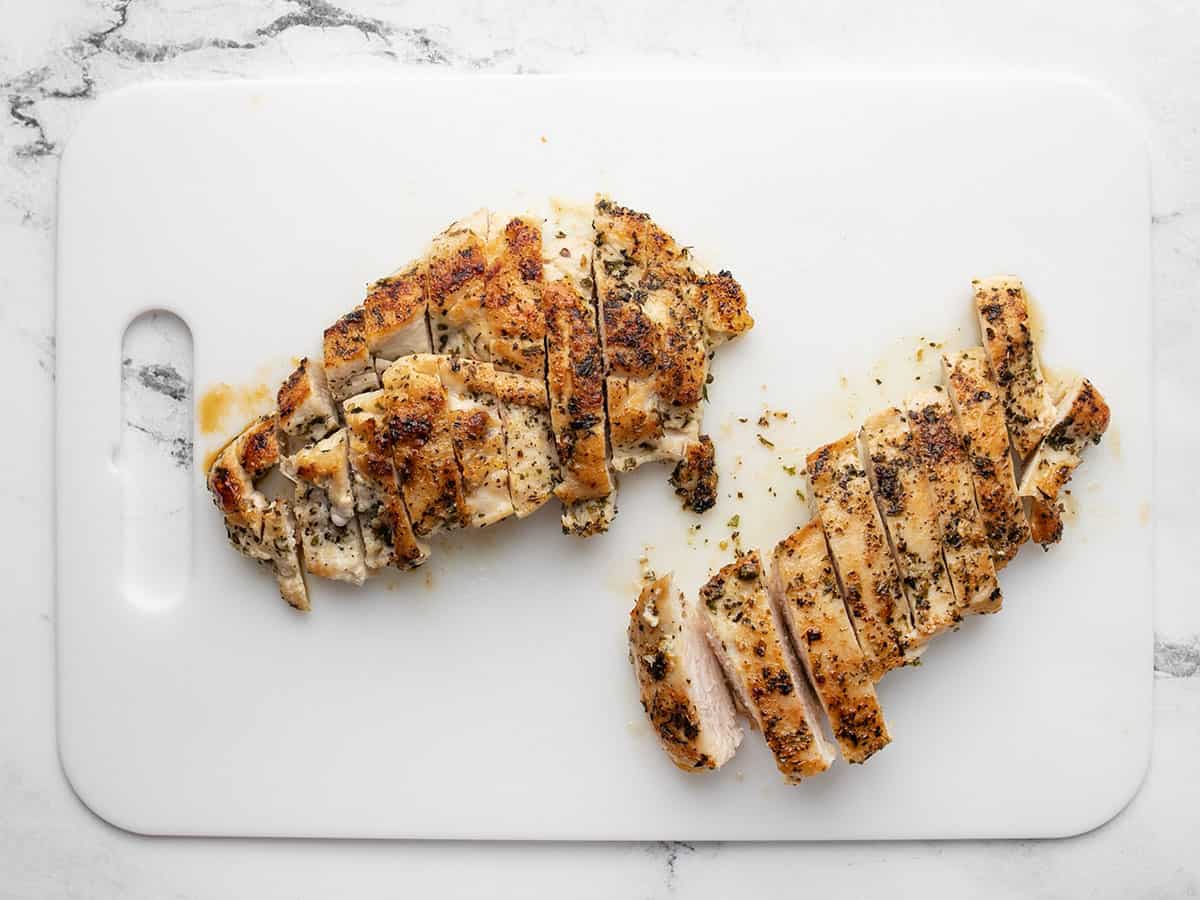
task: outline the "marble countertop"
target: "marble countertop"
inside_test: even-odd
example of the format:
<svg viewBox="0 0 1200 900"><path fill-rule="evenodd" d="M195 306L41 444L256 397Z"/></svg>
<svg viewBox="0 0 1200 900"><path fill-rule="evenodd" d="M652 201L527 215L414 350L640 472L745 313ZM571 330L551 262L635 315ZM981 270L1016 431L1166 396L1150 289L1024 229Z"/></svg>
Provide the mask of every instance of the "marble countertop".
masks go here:
<svg viewBox="0 0 1200 900"><path fill-rule="evenodd" d="M1167 474L1186 470L1200 449L1200 433L1189 416L1200 377L1190 365L1200 348L1196 333L1200 280L1200 57L1200 8L1186 0L977 3L791 3L645 4L501 3L379 0L240 2L236 0L0 0L0 285L0 372L13 391L13 419L31 424L31 434L9 441L0 460L0 496L6 503L7 582L0 608L0 897L113 897L544 896L601 897L726 896L749 885L764 888L850 888L855 895L1175 897L1200 895L1200 569L1200 533L1192 516L1200 487ZM155 839L126 834L99 821L75 798L58 767L54 729L53 512L53 285L56 179L60 151L89 103L123 85L154 79L240 78L337 72L394 73L434 69L489 72L640 71L1067 72L1094 80L1128 103L1146 122L1152 154L1157 482L1152 507L1156 532L1154 754L1143 789L1114 821L1082 837L1058 841L779 845L601 844L487 844ZM145 356L128 361L131 391L144 391L168 422L179 388L171 373L155 367L153 334Z"/></svg>

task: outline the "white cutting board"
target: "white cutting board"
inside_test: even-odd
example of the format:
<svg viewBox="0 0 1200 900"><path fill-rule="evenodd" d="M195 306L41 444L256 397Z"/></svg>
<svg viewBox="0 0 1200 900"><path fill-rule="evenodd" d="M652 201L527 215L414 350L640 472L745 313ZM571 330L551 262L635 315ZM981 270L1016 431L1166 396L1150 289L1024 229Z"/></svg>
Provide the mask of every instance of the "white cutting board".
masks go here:
<svg viewBox="0 0 1200 900"><path fill-rule="evenodd" d="M1147 165L1141 132L1122 110L1090 87L1057 80L467 79L141 86L102 101L77 133L62 163L58 287L58 669L60 757L73 787L98 815L129 830L178 834L589 839L845 839L1068 835L1112 817L1136 792L1148 760L1151 699L1151 467ZM722 501L693 535L658 466L624 477L614 531L586 544L558 534L557 510L439 543L428 567L353 591L316 583L312 615L295 615L275 597L272 580L225 546L221 524L193 471L189 531L171 560L180 587L155 598L123 559L138 529L122 523L117 444L121 334L142 309L173 309L193 332L197 389L282 374L292 356L316 351L323 326L361 299L363 284L417 254L434 231L481 205L512 208L555 193L587 200L596 189L649 212L712 265L731 268L744 284L758 327L718 354L707 422L722 462ZM725 556L716 545L736 512L746 545L769 546L807 516L783 467L929 379L937 354L914 363L919 340L971 343L969 278L1011 270L1024 275L1044 314L1048 363L1089 374L1111 400L1115 419L1109 442L1091 451L1074 487L1078 516L1052 554L1030 546L1003 575L1005 610L936 642L921 667L891 674L880 690L895 742L863 768L842 765L798 788L784 786L755 733L720 774L693 778L669 767L642 718L623 639L643 547L691 593ZM774 452L757 442L755 420L765 405L791 414L766 432ZM197 435L198 459L221 436Z"/></svg>

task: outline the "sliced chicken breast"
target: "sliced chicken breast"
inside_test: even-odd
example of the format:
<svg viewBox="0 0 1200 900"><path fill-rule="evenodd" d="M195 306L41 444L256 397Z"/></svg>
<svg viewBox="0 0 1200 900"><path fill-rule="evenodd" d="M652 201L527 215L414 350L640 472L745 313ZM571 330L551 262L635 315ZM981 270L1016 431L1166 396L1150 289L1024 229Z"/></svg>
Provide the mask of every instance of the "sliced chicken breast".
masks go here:
<svg viewBox="0 0 1200 900"><path fill-rule="evenodd" d="M1087 379L1079 379L1070 388L1057 408L1053 424L1024 471L1019 490L1020 496L1028 501L1034 540L1046 547L1059 541L1063 532L1062 511L1059 495L1080 463L1083 450L1090 443L1098 444L1110 423L1110 410L1105 400Z"/></svg>
<svg viewBox="0 0 1200 900"><path fill-rule="evenodd" d="M906 413L934 493L944 555L960 613L985 613L998 611L1002 598L982 517L976 504L971 469L958 422L945 392L932 389L912 396L906 401Z"/></svg>
<svg viewBox="0 0 1200 900"><path fill-rule="evenodd" d="M1013 276L999 276L973 281L975 304L984 345L995 380L1001 390L1007 424L1014 448L1022 461L1028 458L1052 424L1054 409L1037 354L1030 325L1029 300L1021 280Z"/></svg>
<svg viewBox="0 0 1200 900"><path fill-rule="evenodd" d="M820 521L829 544L831 556L856 633L874 679L878 680L891 669L905 664L913 627L907 603L902 591L898 569L889 547L880 514L872 495L868 478L859 456L857 435L851 434L809 453L806 462L809 499L814 517Z"/></svg>
<svg viewBox="0 0 1200 900"><path fill-rule="evenodd" d="M394 435L389 425L390 406L383 390L350 397L343 405L348 437L348 447L356 511L365 548L365 562L370 574L390 565L409 570L428 559L428 548L416 538L394 467L393 448Z"/></svg>
<svg viewBox="0 0 1200 900"><path fill-rule="evenodd" d="M340 403L354 395L378 389L379 379L371 357L366 338L365 315L360 306L344 316L326 330L324 334L324 367L334 401Z"/></svg>
<svg viewBox="0 0 1200 900"><path fill-rule="evenodd" d="M367 577L363 541L355 514L355 500L352 489L349 460L349 443L346 429L341 429L332 435L284 459L281 464L281 472L295 484L294 514L306 571L319 577L346 581L358 585Z"/></svg>
<svg viewBox="0 0 1200 900"><path fill-rule="evenodd" d="M510 495L504 424L500 400L492 393L476 390L474 386L480 379L472 377L471 364L459 357L439 356L436 369L448 396L452 443L462 476L464 500L469 524L474 527L484 527L513 515L514 509Z"/></svg>
<svg viewBox="0 0 1200 900"><path fill-rule="evenodd" d="M642 705L665 752L677 767L686 771L717 769L732 758L743 736L735 716L735 707L719 666L707 641L705 621L697 608L686 603L682 594L673 588L670 574L645 585L631 614L628 632L631 660L640 689Z"/></svg>
<svg viewBox="0 0 1200 900"><path fill-rule="evenodd" d="M487 265L486 248L489 230L489 212L482 208L470 216L453 224L434 239L426 258L428 271L428 306L434 352L490 361L488 325L484 310Z"/></svg>
<svg viewBox="0 0 1200 900"><path fill-rule="evenodd" d="M899 571L901 585L908 602L914 625L908 644L910 653L921 647L933 636L956 625L962 619L943 558L937 509L932 488L913 435L903 413L893 407L870 416L859 433L862 455L870 482Z"/></svg>
<svg viewBox="0 0 1200 900"><path fill-rule="evenodd" d="M699 294L699 301L708 338L709 345L714 347L751 329L755 322L747 311L746 297L742 288L729 271L723 270L715 274L709 273L699 278L696 283Z"/></svg>
<svg viewBox="0 0 1200 900"><path fill-rule="evenodd" d="M276 416L265 416L257 419L228 443L216 457L208 473L208 485L216 506L223 514L230 543L241 553L253 559L264 560L270 558L263 546L263 514L270 503L254 484L279 463L280 455Z"/></svg>
<svg viewBox="0 0 1200 900"><path fill-rule="evenodd" d="M410 264L371 285L363 305L365 338L369 352L378 360L392 361L403 355L415 353L429 353L431 349L430 333L426 317L427 302L426 293L427 268L423 260Z"/></svg>
<svg viewBox="0 0 1200 900"><path fill-rule="evenodd" d="M487 277L484 299L484 310L488 325L489 357L497 368L540 379L545 375L545 321L541 301L543 274L541 223L530 216L519 216L508 219L492 216L487 247Z"/></svg>
<svg viewBox="0 0 1200 900"><path fill-rule="evenodd" d="M549 252L543 289L543 304L547 325L547 377L551 418L562 479L554 491L564 508L562 519L564 531L585 536L605 531L615 511L615 481L608 464L606 446L603 358L594 306L591 301L591 254L593 245L589 211L569 210L555 204L547 233L546 248Z"/></svg>
<svg viewBox="0 0 1200 900"><path fill-rule="evenodd" d="M339 424L338 411L329 388L321 362L306 358L301 360L297 368L284 382L277 394L278 421L279 429L285 437L285 452L293 452L328 435L337 429Z"/></svg>
<svg viewBox="0 0 1200 900"><path fill-rule="evenodd" d="M683 507L698 514L706 511L716 504L718 479L715 463L715 448L709 435L699 435L698 440L687 448L683 458L676 466L670 478L670 482L675 489L676 495L682 498Z"/></svg>
<svg viewBox="0 0 1200 900"><path fill-rule="evenodd" d="M811 521L779 544L774 551L770 583L772 596L782 612L807 677L820 700L844 758L851 763L862 763L890 742L890 735L877 696L867 660L861 649L845 607L820 522Z"/></svg>
<svg viewBox="0 0 1200 900"><path fill-rule="evenodd" d="M700 602L705 613L708 640L725 674L766 741L785 780L795 783L826 770L834 760L834 750L823 733L819 703L814 697L787 640L782 621L769 596L758 551L753 551L723 568L700 591Z"/></svg>
<svg viewBox="0 0 1200 900"><path fill-rule="evenodd" d="M387 426L397 473L414 531L420 537L466 525L469 520L461 476L453 447L451 415L447 395L438 373L438 357L427 353L399 358L385 373L386 386L384 400L387 407Z"/></svg>
<svg viewBox="0 0 1200 900"><path fill-rule="evenodd" d="M975 494L993 556L994 567L998 572L1012 559L1029 536L1029 530L1018 495L1000 391L989 371L987 354L983 348L977 347L943 356L943 369L949 398L959 423L974 482Z"/></svg>
<svg viewBox="0 0 1200 900"><path fill-rule="evenodd" d="M279 499L271 502L263 513L263 543L267 556L266 560L275 574L281 597L296 610L308 612L311 608L303 569L300 560L294 520L291 507L286 500Z"/></svg>

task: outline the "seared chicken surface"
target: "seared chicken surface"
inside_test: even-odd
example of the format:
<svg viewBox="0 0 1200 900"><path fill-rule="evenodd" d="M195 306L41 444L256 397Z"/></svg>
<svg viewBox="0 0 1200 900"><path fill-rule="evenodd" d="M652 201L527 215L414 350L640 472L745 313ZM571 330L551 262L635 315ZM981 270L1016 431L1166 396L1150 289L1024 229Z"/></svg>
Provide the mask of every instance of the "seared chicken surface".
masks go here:
<svg viewBox="0 0 1200 900"><path fill-rule="evenodd" d="M719 666L707 642L705 621L699 610L686 604L682 594L673 589L670 574L645 585L630 616L629 629L630 657L640 689L642 705L665 752L678 768L686 770L719 768L733 756L742 739L742 731L736 720L733 702Z"/></svg>
<svg viewBox="0 0 1200 900"><path fill-rule="evenodd" d="M324 367L333 399L340 403L352 396L377 389L380 382L368 347L364 312L361 307L346 314L326 330L324 336Z"/></svg>
<svg viewBox="0 0 1200 900"><path fill-rule="evenodd" d="M437 353L486 360L490 359L487 337L488 327L484 311L484 297L487 271L486 248L489 224L488 210L480 210L465 219L454 223L434 239L426 257L429 317L432 336L432 350Z"/></svg>
<svg viewBox="0 0 1200 900"><path fill-rule="evenodd" d="M988 369L986 351L977 347L943 356L943 371L949 398L962 430L964 451L969 460L977 501L992 552L995 568L998 572L1012 559L1029 536L1029 528L1018 495L1000 391Z"/></svg>
<svg viewBox="0 0 1200 900"><path fill-rule="evenodd" d="M330 391L322 365L305 358L300 361L297 368L284 382L277 393L277 413L279 429L285 440L285 452L292 452L335 431L338 427L339 421L337 406Z"/></svg>
<svg viewBox="0 0 1200 900"><path fill-rule="evenodd" d="M862 456L900 574L900 580L915 625L908 641L910 651L921 646L938 633L954 626L960 618L954 593L946 570L934 493L918 450L918 445L901 411L893 407L869 417L860 432Z"/></svg>
<svg viewBox="0 0 1200 900"><path fill-rule="evenodd" d="M1037 353L1031 328L1029 300L1022 281L1009 275L973 281L975 304L981 333L995 379L1000 388L1012 443L1020 459L1027 459L1051 426L1054 410Z"/></svg>
<svg viewBox="0 0 1200 900"><path fill-rule="evenodd" d="M758 551L753 551L721 569L700 591L700 602L706 615L707 634L710 645L746 712L750 715L767 744L785 780L795 783L826 770L834 759L834 751L822 731L819 702L813 697L787 638L779 613L769 596Z"/></svg>
<svg viewBox="0 0 1200 900"><path fill-rule="evenodd" d="M787 624L806 675L815 690L844 758L851 763L862 763L891 741L877 697L871 673L845 608L824 535L818 522L810 522L781 542L774 550L771 590Z"/></svg>
<svg viewBox="0 0 1200 900"><path fill-rule="evenodd" d="M813 517L820 521L828 540L832 558L855 629L874 678L878 680L889 670L904 665L912 629L912 620L901 588L898 568L889 548L881 518L859 455L857 435L851 434L808 454L806 468Z"/></svg>
<svg viewBox="0 0 1200 900"><path fill-rule="evenodd" d="M1080 379L1072 386L1058 406L1053 424L1024 471L1019 492L1030 505L1034 540L1044 546L1059 542L1063 532L1062 511L1059 495L1080 463L1082 451L1089 444L1098 444L1109 425L1110 410L1103 397L1087 379Z"/></svg>
<svg viewBox="0 0 1200 900"><path fill-rule="evenodd" d="M364 334L369 352L378 360L392 361L403 355L430 352L431 348L429 332L426 319L426 289L427 271L424 261L419 261L374 283L371 287L363 304L364 318Z"/></svg>
<svg viewBox="0 0 1200 900"><path fill-rule="evenodd" d="M541 222L527 216L519 216L506 220L492 216L486 250L487 274L484 298L484 309L488 330L488 351L490 360L499 368L537 379L543 378L545 367L545 317L542 307L541 295L543 278Z"/></svg>

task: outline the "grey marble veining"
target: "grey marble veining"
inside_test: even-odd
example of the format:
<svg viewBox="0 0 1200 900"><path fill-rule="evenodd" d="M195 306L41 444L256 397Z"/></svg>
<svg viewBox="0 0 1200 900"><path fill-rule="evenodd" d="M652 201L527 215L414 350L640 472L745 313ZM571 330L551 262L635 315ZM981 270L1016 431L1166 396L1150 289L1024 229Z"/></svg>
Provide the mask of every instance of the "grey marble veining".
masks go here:
<svg viewBox="0 0 1200 900"><path fill-rule="evenodd" d="M1200 895L1196 834L1200 832L1200 598L1200 534L1193 520L1200 487L1184 477L1200 449L1195 409L1200 291L1200 61L1200 8L1180 0L1035 3L787 4L581 3L279 0L58 0L0 5L0 366L24 435L6 446L0 494L19 515L20 527L4 526L9 560L0 627L0 896L176 897L425 896L721 897L761 891L852 889L857 895L1174 897ZM591 70L1029 70L1070 72L1101 81L1145 119L1151 140L1155 197L1153 221L1157 483L1152 505L1156 533L1155 750L1146 785L1126 811L1108 825L1072 841L822 845L475 845L146 840L109 828L87 814L61 776L54 753L52 624L53 252L57 162L81 115L97 99L126 84L161 78L235 78L339 72L390 73L430 70L544 72ZM169 337L129 352L124 368L127 431L170 469L191 466L189 378Z"/></svg>

